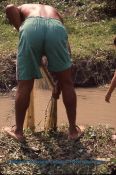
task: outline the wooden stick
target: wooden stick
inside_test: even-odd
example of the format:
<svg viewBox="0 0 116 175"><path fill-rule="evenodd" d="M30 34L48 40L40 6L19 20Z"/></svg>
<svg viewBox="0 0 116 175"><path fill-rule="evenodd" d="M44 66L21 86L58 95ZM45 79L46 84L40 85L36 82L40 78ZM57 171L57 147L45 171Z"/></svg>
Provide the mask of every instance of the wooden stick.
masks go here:
<svg viewBox="0 0 116 175"><path fill-rule="evenodd" d="M47 66L42 66L41 68L45 74L49 82L53 89L55 86L55 85L54 81L52 77L48 71L49 70L45 67Z"/></svg>
<svg viewBox="0 0 116 175"><path fill-rule="evenodd" d="M27 129L28 128L32 130L33 132L35 129L35 124L34 111L34 91L32 88L32 90L30 98L30 102L29 107L27 110L24 124L24 128Z"/></svg>

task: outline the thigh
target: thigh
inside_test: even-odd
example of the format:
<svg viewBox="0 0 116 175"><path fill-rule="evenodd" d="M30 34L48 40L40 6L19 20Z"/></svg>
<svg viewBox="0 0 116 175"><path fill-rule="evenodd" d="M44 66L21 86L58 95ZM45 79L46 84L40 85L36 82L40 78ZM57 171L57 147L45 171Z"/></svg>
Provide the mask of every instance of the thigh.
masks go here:
<svg viewBox="0 0 116 175"><path fill-rule="evenodd" d="M30 80L19 80L18 82L17 89L18 93L25 94L30 94L31 91L33 87L34 83L34 79Z"/></svg>
<svg viewBox="0 0 116 175"><path fill-rule="evenodd" d="M73 84L71 72L71 68L69 68L65 70L60 72L54 72L54 74L59 82L61 87L66 86L73 86Z"/></svg>

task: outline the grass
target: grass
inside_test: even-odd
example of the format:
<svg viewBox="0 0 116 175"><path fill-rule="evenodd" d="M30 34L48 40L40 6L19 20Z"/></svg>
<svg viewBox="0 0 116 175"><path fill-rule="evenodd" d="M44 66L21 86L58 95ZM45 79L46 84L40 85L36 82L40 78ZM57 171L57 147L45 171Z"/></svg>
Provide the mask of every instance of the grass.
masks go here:
<svg viewBox="0 0 116 175"><path fill-rule="evenodd" d="M71 47L72 53L72 58L76 64L81 65L81 60L83 63L83 59L97 64L98 59L102 61L103 59L104 63L103 65L101 61L102 66L101 73L97 71L96 73L94 69L90 70L87 63L86 71L87 70L89 74L85 73L89 77L84 76L84 79L82 80L84 70L81 70L80 77L78 75L77 79L80 79L79 83L75 80L77 85L82 86L93 86L101 84L107 83L111 80L112 76L112 69L114 72L115 62L115 50L113 46L112 47L113 40L116 34L116 18L105 13L105 10L111 9L115 0L112 0L110 4L106 6L108 0L102 0L102 2L99 0L73 0L75 1L69 0L68 3L65 1L56 0L58 1L52 0L40 0L39 3L43 3L47 4L52 5L58 9L64 18L64 23L67 29L69 36L69 42ZM12 58L12 55L16 54L17 50L18 42L18 33L13 27L9 25L7 20L5 19L5 15L4 10L6 5L12 3L16 4L31 3L35 0L10 0L2 1L0 0L0 34L1 32L0 39L0 69L4 69L7 60ZM9 82L11 83L12 75L9 79L9 73L8 75L5 68L4 75L2 74L0 81L0 87L8 87ZM83 66L78 66L79 71ZM39 2L36 0L34 1L37 3ZM9 80L8 82L6 82L6 79ZM109 65L109 59L111 60ZM100 76L95 77L99 74ZM10 68L12 64L8 67ZM8 55L11 55L9 58ZM109 70L110 72L106 71ZM103 68L106 67L106 69Z"/></svg>
<svg viewBox="0 0 116 175"><path fill-rule="evenodd" d="M16 30L14 30L12 26L6 24L1 22L0 25L0 34L1 32L0 39L0 53L2 54L6 53L5 54L13 53L11 52L16 52L18 40L18 32L17 34Z"/></svg>
<svg viewBox="0 0 116 175"><path fill-rule="evenodd" d="M14 33L16 32L9 30L5 31L5 32L2 36L2 41L0 41L0 52L5 53L16 52L17 46L17 35L16 37ZM13 36L13 39L11 35L10 34L9 36L10 32Z"/></svg>
<svg viewBox="0 0 116 175"><path fill-rule="evenodd" d="M66 23L67 29L68 27L70 45L71 45L73 55L77 55L78 54L82 56L91 55L97 50L112 50L113 48L113 46L111 45L115 36L115 32L114 29L116 26L114 25L115 21L115 19L111 19L111 20L102 21L98 22L84 22L67 20Z"/></svg>
<svg viewBox="0 0 116 175"><path fill-rule="evenodd" d="M85 5L83 7L83 5L78 7L74 4L69 8L68 4L64 3L59 2L61 1L56 2L56 7L60 10L64 17L64 21L69 34L69 41L71 46L72 52L72 54L75 58L77 55L86 56L91 55L97 50L112 50L112 46L110 44L112 43L116 33L116 20L115 18L111 18L102 20L100 20L97 22L91 22L87 20L83 20L86 16L81 19L80 16L75 16L75 14L79 11L80 15L88 13L89 10L94 10L91 12L93 12L97 9L103 8L105 6L104 3L99 4L96 4L96 2L81 0L77 2ZM0 41L0 53L6 53L13 52L17 50L18 38L18 33L11 26L7 24L5 19L5 15L2 10L0 13L0 34L1 32ZM19 2L15 0L8 2L11 3L15 3L15 4L19 3ZM53 5L55 1L45 1L49 4L52 2ZM25 1L21 1L22 3Z"/></svg>
<svg viewBox="0 0 116 175"><path fill-rule="evenodd" d="M116 131L112 128L109 128L105 126L100 125L95 127L91 126L86 127L84 137L79 140L74 142L72 141L68 141L66 132L68 127L64 126L58 129L58 131L54 133L46 133L43 131L33 133L29 130L25 130L26 142L24 143L18 143L4 133L0 131L0 163L1 173L6 175L11 174L9 175L16 174L23 174L27 175L39 174L43 175L46 174L52 175L53 174L71 175L84 174L110 174L111 172L115 167L115 160L116 162L115 155L115 141L112 140L112 134ZM97 164L100 160L102 163ZM95 163L91 163L92 160ZM65 162L69 161L69 163ZM81 163L78 162L81 161Z"/></svg>
<svg viewBox="0 0 116 175"><path fill-rule="evenodd" d="M113 19L109 21L93 22L94 23L88 22L72 21L68 19L65 23L69 34L69 40L74 58L77 54L82 55L90 55L97 50L110 50L114 48L109 44L113 43L113 39L115 36L115 31L114 31L116 26L114 25L115 21L115 19ZM5 24L0 24L0 34L1 32L0 39L0 53L7 53L16 51L18 42L18 33L12 26Z"/></svg>

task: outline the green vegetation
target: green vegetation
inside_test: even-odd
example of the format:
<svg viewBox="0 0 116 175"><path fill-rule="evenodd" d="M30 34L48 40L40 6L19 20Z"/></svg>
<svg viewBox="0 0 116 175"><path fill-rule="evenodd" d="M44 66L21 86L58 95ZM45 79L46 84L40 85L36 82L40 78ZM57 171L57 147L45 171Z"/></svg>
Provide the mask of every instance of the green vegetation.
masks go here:
<svg viewBox="0 0 116 175"><path fill-rule="evenodd" d="M30 131L25 131L26 139L26 143L21 144L14 141L12 138L8 138L4 133L0 132L0 173L3 174L47 174L94 174L109 174L114 173L116 160L115 157L115 140L112 139L112 135L116 133L113 129L101 126L93 127L87 127L83 138L76 142L71 142L67 140L66 132L67 128L64 126L55 133L50 133L46 135L43 131L34 133ZM60 12L64 18L64 22L67 28L69 35L69 41L71 46L73 58L76 64L76 72L75 81L76 85L85 86L93 86L104 84L110 80L113 74L116 64L116 55L113 46L111 45L116 34L116 7L115 0L39 0L39 3L46 3L55 6ZM0 0L0 74L1 72L0 81L0 89L2 92L10 89L16 85L15 74L15 63L18 40L18 32L11 27L5 17L4 9L6 5L11 3L18 4L35 2L32 0ZM90 164L81 164L81 165L73 163L67 164L41 164L37 163L37 160L76 160L96 160L97 158L102 161L102 158L107 162L100 165ZM7 162L10 160L17 160L22 161L20 164ZM33 160L33 162L24 163L23 160ZM38 0L34 1L38 3Z"/></svg>
<svg viewBox="0 0 116 175"><path fill-rule="evenodd" d="M86 0L64 1L45 0L41 0L40 3L46 3L54 6L59 9L64 18L64 22L67 28L69 35L69 40L74 58L78 55L84 56L93 54L96 50L111 50L114 48L109 44L113 44L113 39L116 33L116 19L112 17L105 14L105 10L107 6L109 6L108 2L110 1L106 0L102 0L101 3L99 0L95 1ZM17 47L18 38L18 34L6 21L4 12L4 8L6 4L14 3L15 4L28 3L35 2L31 0L20 0L22 1L14 0L8 0L6 1L1 1L0 10L1 8L0 15L0 34L1 32L0 41L0 53L7 53L16 51ZM37 2L39 1L34 0ZM111 2L110 5L111 7Z"/></svg>
<svg viewBox="0 0 116 175"><path fill-rule="evenodd" d="M116 5L115 0L55 0L39 0L39 3L45 4L52 5L57 8L63 17L65 26L66 26L69 36L69 40L72 52L72 58L75 64L75 69L74 80L75 86L87 87L101 85L108 83L111 79L114 71L116 67L116 51L113 45L113 40L116 35ZM3 70L0 79L0 90L1 91L11 88L16 85L15 76L14 78L15 70L15 65L14 61L16 58L16 54L18 42L18 33L13 27L9 25L5 17L5 5L12 3L18 5L25 3L38 3L38 0L0 0L0 70ZM7 67L5 66L7 62Z"/></svg>
<svg viewBox="0 0 116 175"><path fill-rule="evenodd" d="M7 54L11 52L15 52L17 47L17 42L18 40L17 33L12 27L5 24L2 24L0 28L0 34L1 32L0 39L0 52L1 54L6 53L7 53Z"/></svg>
<svg viewBox="0 0 116 175"><path fill-rule="evenodd" d="M73 54L76 55L78 54L82 56L85 55L90 55L96 51L97 50L112 50L113 48L111 44L113 43L113 39L115 35L114 36L114 32L112 29L114 25L115 21L115 19L113 19L108 21L108 20L97 22L92 22L94 23L88 22L77 22L69 20L70 21L66 21L66 24L68 28L69 32L69 40L71 45L72 51Z"/></svg>
<svg viewBox="0 0 116 175"><path fill-rule="evenodd" d="M78 175L83 174L88 175L113 174L115 171L115 161L116 163L115 154L115 142L112 138L112 134L116 131L112 128L100 125L95 127L91 126L86 127L84 137L77 141L69 141L67 138L66 132L68 128L65 126L60 127L57 132L46 133L42 131L32 133L30 130L25 130L26 142L24 143L18 143L4 133L0 132L0 146L1 150L0 161L0 165L1 173L6 175L10 174L11 175L17 174L18 175L24 174L25 175L47 175L45 174L52 175L58 174L65 175Z"/></svg>

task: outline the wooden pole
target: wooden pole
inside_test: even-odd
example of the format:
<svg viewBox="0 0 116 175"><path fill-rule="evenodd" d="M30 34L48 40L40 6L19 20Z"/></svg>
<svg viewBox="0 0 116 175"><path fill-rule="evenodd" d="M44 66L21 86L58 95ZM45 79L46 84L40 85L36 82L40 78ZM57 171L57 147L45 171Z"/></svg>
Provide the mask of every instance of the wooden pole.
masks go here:
<svg viewBox="0 0 116 175"><path fill-rule="evenodd" d="M28 128L32 130L33 132L35 129L35 124L34 111L34 91L33 88L30 96L30 101L29 108L27 110L25 119L24 124L24 128L27 129Z"/></svg>
<svg viewBox="0 0 116 175"><path fill-rule="evenodd" d="M47 118L48 118L47 121L45 128L46 133L48 131L57 131L57 99L56 99L52 97L51 100L51 102L50 107L48 113L49 111Z"/></svg>
<svg viewBox="0 0 116 175"><path fill-rule="evenodd" d="M48 71L46 67L47 66L43 66L40 68L42 75L43 73L43 77L47 78L47 80L53 91L53 88L55 88L55 84L53 79L49 72Z"/></svg>

